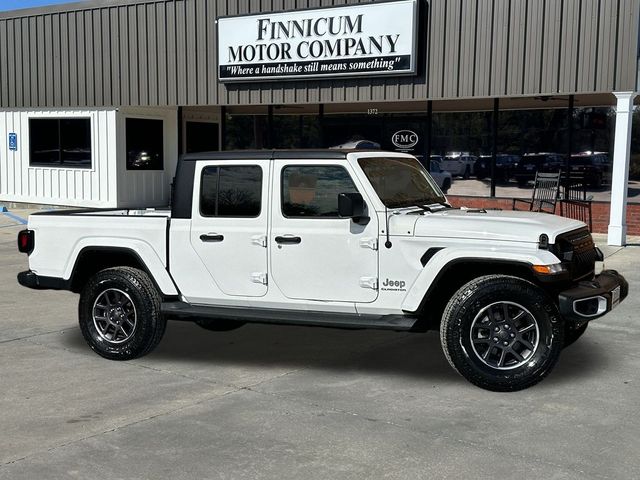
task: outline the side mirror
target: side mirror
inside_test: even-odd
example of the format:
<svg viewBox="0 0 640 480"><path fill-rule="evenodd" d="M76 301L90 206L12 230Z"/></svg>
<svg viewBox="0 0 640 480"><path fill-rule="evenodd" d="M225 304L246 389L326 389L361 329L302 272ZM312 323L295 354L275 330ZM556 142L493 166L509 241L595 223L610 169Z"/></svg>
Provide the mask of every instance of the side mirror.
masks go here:
<svg viewBox="0 0 640 480"><path fill-rule="evenodd" d="M366 205L362 196L360 193L342 193L338 195L338 213L341 218L351 218L356 224L365 225L371 221L369 217L365 215Z"/></svg>

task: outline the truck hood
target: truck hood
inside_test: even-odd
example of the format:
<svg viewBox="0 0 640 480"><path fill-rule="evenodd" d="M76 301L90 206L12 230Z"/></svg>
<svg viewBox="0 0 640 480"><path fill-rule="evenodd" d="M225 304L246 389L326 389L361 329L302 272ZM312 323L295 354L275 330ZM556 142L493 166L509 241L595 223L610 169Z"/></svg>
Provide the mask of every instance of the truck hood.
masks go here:
<svg viewBox="0 0 640 480"><path fill-rule="evenodd" d="M557 235L586 226L579 221L545 213L536 213L517 211L447 209L439 212L429 213L422 215L398 215L398 228L406 225L401 217L409 218L416 217L413 228L413 234L417 237L439 237L520 242L538 242L540 235L544 233L548 235L550 243L554 243Z"/></svg>

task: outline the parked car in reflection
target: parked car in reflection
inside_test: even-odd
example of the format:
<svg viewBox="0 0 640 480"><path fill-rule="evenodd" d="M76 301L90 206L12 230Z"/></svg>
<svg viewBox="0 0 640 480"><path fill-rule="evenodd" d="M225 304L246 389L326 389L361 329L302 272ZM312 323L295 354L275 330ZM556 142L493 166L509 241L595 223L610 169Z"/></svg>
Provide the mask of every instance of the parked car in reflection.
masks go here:
<svg viewBox="0 0 640 480"><path fill-rule="evenodd" d="M364 140L356 140L347 142L340 145L334 146L330 149L347 149L368 150L366 149L380 150L382 146L378 143L373 141L362 139Z"/></svg>
<svg viewBox="0 0 640 480"><path fill-rule="evenodd" d="M519 155L501 154L496 155L495 176L498 181L508 181L513 175L519 163L521 157ZM476 161L474 167L474 173L478 180L482 180L491 176L491 155L481 155Z"/></svg>
<svg viewBox="0 0 640 480"><path fill-rule="evenodd" d="M153 152L148 150L137 149L135 150L129 150L127 157L127 169L151 170L152 169L161 169L162 160L161 159L161 154L157 152Z"/></svg>
<svg viewBox="0 0 640 480"><path fill-rule="evenodd" d="M515 171L514 176L519 186L525 186L530 181L535 179L536 172L557 172L563 169L565 162L565 156L555 153L533 153L531 154L526 154L521 158Z"/></svg>
<svg viewBox="0 0 640 480"><path fill-rule="evenodd" d="M450 188L452 184L453 179L451 173L442 169L439 162L435 160L431 160L429 172L432 177L436 182L442 191L442 192L446 194Z"/></svg>
<svg viewBox="0 0 640 480"><path fill-rule="evenodd" d="M611 175L611 164L609 158L608 153L604 152L591 152L590 151L571 155L570 171L572 177L582 177L587 185L595 188L599 188L605 183L610 183Z"/></svg>
<svg viewBox="0 0 640 480"><path fill-rule="evenodd" d="M459 176L467 180L474 172L474 168L477 158L476 156L473 156L466 153L450 153L443 157L438 156L437 161L439 161L441 169L449 172L454 176Z"/></svg>

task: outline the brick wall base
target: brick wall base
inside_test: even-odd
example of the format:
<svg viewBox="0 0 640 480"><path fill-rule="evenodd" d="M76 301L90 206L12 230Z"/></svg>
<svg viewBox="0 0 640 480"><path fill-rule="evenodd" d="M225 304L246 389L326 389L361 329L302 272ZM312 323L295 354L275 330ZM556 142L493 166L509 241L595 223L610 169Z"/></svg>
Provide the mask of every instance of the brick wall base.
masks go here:
<svg viewBox="0 0 640 480"><path fill-rule="evenodd" d="M452 205L457 208L463 206L474 208L496 208L506 210L512 210L512 198L494 198L467 196L446 196ZM607 233L608 229L610 209L610 202L592 202L592 222L593 226L592 231L595 233ZM629 203L627 206L627 231L628 235L640 235L640 203ZM559 205L557 211L559 212Z"/></svg>

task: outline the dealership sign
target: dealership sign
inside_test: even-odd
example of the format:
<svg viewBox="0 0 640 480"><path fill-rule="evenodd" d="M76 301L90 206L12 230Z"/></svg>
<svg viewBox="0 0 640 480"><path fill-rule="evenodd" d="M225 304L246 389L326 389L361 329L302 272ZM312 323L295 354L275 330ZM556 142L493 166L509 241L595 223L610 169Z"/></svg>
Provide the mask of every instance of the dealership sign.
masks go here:
<svg viewBox="0 0 640 480"><path fill-rule="evenodd" d="M221 82L311 78L324 77L416 74L416 38L417 0L401 0L395 1L289 12L218 18L218 46L219 78Z"/></svg>
<svg viewBox="0 0 640 480"><path fill-rule="evenodd" d="M410 150L418 144L419 140L419 136L414 132L410 130L400 130L392 135L392 142L394 146L398 149L405 150Z"/></svg>

